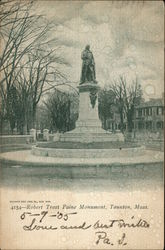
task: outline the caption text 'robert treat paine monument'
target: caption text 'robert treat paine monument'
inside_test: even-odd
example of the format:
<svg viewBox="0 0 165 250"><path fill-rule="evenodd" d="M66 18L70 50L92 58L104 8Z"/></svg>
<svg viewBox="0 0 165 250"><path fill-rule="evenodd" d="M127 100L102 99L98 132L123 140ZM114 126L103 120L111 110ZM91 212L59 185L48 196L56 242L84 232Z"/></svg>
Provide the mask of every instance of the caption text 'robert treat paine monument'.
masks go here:
<svg viewBox="0 0 165 250"><path fill-rule="evenodd" d="M82 69L80 83L78 87L79 91L79 115L78 119L76 123L76 127L74 130L67 132L60 137L60 141L66 141L87 142L116 141L124 141L124 137L122 133L119 132L115 134L113 134L102 129L101 121L99 120L98 111L98 92L100 88L96 80L95 64L93 55L90 49L90 45L87 45L81 55L82 61Z"/></svg>

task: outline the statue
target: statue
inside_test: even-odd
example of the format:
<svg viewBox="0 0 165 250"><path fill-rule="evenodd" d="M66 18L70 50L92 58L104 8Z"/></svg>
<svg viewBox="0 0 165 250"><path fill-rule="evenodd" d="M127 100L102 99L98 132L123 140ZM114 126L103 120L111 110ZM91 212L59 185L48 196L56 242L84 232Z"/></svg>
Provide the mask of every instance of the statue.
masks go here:
<svg viewBox="0 0 165 250"><path fill-rule="evenodd" d="M96 81L95 66L94 58L92 52L90 50L90 45L86 45L85 49L82 53L81 58L83 61L82 66L82 70L80 84L82 84L86 82L90 82L97 83Z"/></svg>

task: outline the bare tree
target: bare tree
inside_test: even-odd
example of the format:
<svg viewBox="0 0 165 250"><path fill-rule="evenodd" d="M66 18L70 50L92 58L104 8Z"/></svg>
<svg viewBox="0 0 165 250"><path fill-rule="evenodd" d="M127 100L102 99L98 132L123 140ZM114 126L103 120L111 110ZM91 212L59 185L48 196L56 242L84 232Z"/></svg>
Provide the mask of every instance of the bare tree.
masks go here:
<svg viewBox="0 0 165 250"><path fill-rule="evenodd" d="M110 88L114 94L115 98L115 103L117 104L118 112L119 110L120 120L120 126L122 133L124 130L124 111L125 113L124 104L124 94L123 90L122 81L120 80L117 82L116 80L110 87Z"/></svg>
<svg viewBox="0 0 165 250"><path fill-rule="evenodd" d="M25 65L27 61L23 60L27 53L34 51L37 47L37 44L44 44L46 35L52 26L48 23L43 22L42 17L31 14L31 10L33 5L32 2L28 1L24 2L20 1L9 1L9 3L5 2L5 10L8 5L8 10L2 12L2 15L0 16L1 22L1 46L0 69L1 76L0 83L0 89L1 97L3 102L6 107L6 112L8 113L7 107L8 107L9 98L8 95L13 84L14 80L15 71L23 70L20 68L20 64Z"/></svg>
<svg viewBox="0 0 165 250"><path fill-rule="evenodd" d="M115 81L110 87L114 94L116 98L116 104L117 104L120 115L121 125L121 129L123 132L124 128L124 116L126 117L127 125L127 129L128 131L132 131L133 127L133 123L135 108L135 106L139 104L142 98L142 93L141 86L138 82L137 78L131 82L133 83L129 85L128 85L126 80L125 77L121 76L120 76L118 81Z"/></svg>
<svg viewBox="0 0 165 250"><path fill-rule="evenodd" d="M99 112L99 116L102 122L104 130L105 129L107 129L107 120L111 118L112 118L113 113L112 108L114 104L115 100L115 96L113 92L109 86L105 86L99 93L99 97L98 100L99 104L98 106Z"/></svg>
<svg viewBox="0 0 165 250"><path fill-rule="evenodd" d="M53 93L54 94L49 94L47 99L44 103L49 119L50 117L50 121L49 129L51 130L63 132L73 129L75 125L75 122L78 116L78 112L77 107L78 97L75 93L67 92L62 92L56 89Z"/></svg>
<svg viewBox="0 0 165 250"><path fill-rule="evenodd" d="M56 64L64 62L61 58L55 54L55 50L49 49L47 50L42 48L42 50L36 49L35 54L28 53L27 59L26 66L24 64L18 72L16 70L14 77L15 85L20 97L25 95L26 97L21 102L22 106L26 107L26 110L24 110L24 133L31 127L35 127L36 113L37 104L38 104L43 93L45 91L50 88L50 82L54 82L54 88L56 85L56 81L63 78L63 74L56 68Z"/></svg>
<svg viewBox="0 0 165 250"><path fill-rule="evenodd" d="M20 107L22 107L22 126L25 127L31 116L31 122L34 126L35 119L36 107L40 99L43 92L46 91L45 87L47 82L47 89L53 87L59 78L64 76L58 69L57 64L61 64L65 62L57 52L59 48L56 45L55 49L51 49L50 45L55 39L49 40L49 33L55 27L40 15L33 14L33 1L9 1L7 4L6 0L2 6L2 13L0 16L0 20L2 43L2 51L0 59L0 74L1 72L0 86L1 102L3 103L4 111L7 117L11 122L11 90L13 90L13 85L16 89L17 95L20 102Z"/></svg>

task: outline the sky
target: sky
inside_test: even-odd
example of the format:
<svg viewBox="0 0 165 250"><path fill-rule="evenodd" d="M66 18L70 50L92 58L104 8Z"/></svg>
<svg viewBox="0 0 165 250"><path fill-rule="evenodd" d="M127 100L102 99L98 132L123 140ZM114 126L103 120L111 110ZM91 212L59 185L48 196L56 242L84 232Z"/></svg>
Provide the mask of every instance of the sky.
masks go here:
<svg viewBox="0 0 165 250"><path fill-rule="evenodd" d="M79 84L82 63L81 58L81 53L86 45L89 43L94 56L96 65L96 76L98 83L102 87L107 84L111 84L115 80L116 80L122 75L126 78L129 84L137 77L138 80L142 87L145 99L147 99L161 96L164 88L164 16L163 1L38 1L36 4L36 12L42 13L48 19L52 21L55 25L54 31L51 36L58 39L52 46L60 45L61 55L69 62L69 66L63 68L68 78L75 86Z"/></svg>

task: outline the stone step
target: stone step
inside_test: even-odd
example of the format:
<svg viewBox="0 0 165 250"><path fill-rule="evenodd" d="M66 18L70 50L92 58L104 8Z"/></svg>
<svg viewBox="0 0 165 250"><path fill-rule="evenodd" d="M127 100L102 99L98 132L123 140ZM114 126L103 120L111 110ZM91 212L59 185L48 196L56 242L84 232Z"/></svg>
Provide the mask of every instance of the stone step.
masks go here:
<svg viewBox="0 0 165 250"><path fill-rule="evenodd" d="M117 133L115 134L109 133L103 132L105 133L66 133L60 136L60 141L80 142L88 142L86 143L93 142L98 142L115 141L124 141L124 137L122 133Z"/></svg>

